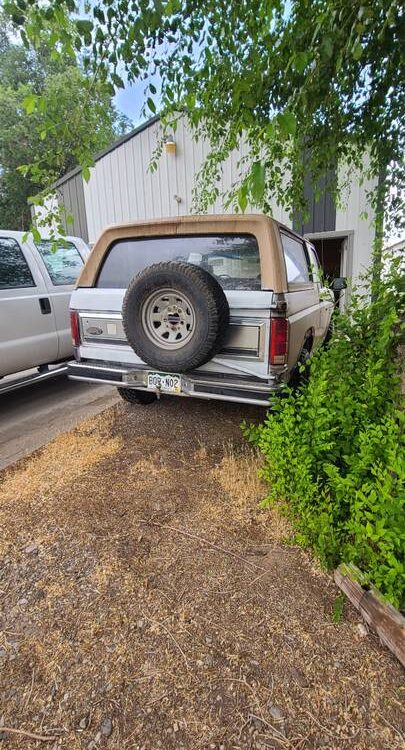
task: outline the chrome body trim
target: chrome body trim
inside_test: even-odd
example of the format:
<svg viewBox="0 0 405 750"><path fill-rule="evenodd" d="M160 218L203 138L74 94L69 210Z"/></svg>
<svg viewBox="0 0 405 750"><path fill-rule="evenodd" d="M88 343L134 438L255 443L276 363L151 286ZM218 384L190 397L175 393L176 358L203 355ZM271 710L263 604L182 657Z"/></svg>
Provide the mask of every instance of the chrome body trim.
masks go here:
<svg viewBox="0 0 405 750"><path fill-rule="evenodd" d="M35 374L1 384L0 380L0 395L10 392L34 383L54 378L62 374L66 374L68 369L67 365L64 365L49 371Z"/></svg>

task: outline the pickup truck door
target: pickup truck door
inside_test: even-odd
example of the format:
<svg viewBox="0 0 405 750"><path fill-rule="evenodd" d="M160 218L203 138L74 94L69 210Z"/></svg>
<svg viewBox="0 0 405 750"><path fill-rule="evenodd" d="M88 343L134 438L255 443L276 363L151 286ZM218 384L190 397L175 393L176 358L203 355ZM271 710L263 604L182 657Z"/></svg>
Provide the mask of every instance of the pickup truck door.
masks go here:
<svg viewBox="0 0 405 750"><path fill-rule="evenodd" d="M53 248L50 240L43 240L35 243L35 251L42 266L55 319L56 328L58 336L58 359L65 359L72 355L72 345L69 315L69 308L70 298L77 278L81 271L89 251L85 243L77 239L67 238L57 248Z"/></svg>
<svg viewBox="0 0 405 750"><path fill-rule="evenodd" d="M32 256L29 246L25 242L21 245L15 238L2 234L0 238L0 376L18 372L55 361L58 353L58 339L47 288L39 267Z"/></svg>

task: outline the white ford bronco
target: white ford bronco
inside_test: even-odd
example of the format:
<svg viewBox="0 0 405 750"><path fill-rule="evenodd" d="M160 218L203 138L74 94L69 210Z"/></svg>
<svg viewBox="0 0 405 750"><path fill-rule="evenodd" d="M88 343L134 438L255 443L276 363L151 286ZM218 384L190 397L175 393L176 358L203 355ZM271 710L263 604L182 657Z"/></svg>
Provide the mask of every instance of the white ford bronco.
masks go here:
<svg viewBox="0 0 405 750"><path fill-rule="evenodd" d="M333 293L322 288L317 254L310 243L274 220L262 215L181 216L180 217L113 226L106 229L96 243L79 278L71 299L71 327L76 359L68 365L68 374L73 379L114 384L126 402L146 404L165 393L263 405L267 404L270 393L292 378L299 362L304 360L326 339L334 303Z"/></svg>

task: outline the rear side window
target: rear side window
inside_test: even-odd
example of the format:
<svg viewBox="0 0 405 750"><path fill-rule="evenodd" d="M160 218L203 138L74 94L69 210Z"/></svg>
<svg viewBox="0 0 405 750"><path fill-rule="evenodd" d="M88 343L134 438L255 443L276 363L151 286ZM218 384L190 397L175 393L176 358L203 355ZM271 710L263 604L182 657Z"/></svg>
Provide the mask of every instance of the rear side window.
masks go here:
<svg viewBox="0 0 405 750"><path fill-rule="evenodd" d="M27 262L17 241L12 238L0 238L0 289L35 287L35 284Z"/></svg>
<svg viewBox="0 0 405 750"><path fill-rule="evenodd" d="M319 260L315 248L307 243L307 249L310 261L311 274L312 280L316 283L321 283L321 274Z"/></svg>
<svg viewBox="0 0 405 750"><path fill-rule="evenodd" d="M105 259L96 284L100 288L127 288L132 278L145 268L155 263L173 261L182 261L198 265L212 274L225 290L261 290L259 251L256 238L251 235L228 235L173 237L121 240L115 243L110 249Z"/></svg>
<svg viewBox="0 0 405 750"><path fill-rule="evenodd" d="M83 260L75 245L69 242L64 242L55 248L53 248L53 242L44 240L36 243L36 246L42 258L53 285L71 285L75 282L83 267Z"/></svg>
<svg viewBox="0 0 405 750"><path fill-rule="evenodd" d="M304 247L304 243L297 238L282 232L281 237L285 260L288 283L310 283L310 274L307 257Z"/></svg>

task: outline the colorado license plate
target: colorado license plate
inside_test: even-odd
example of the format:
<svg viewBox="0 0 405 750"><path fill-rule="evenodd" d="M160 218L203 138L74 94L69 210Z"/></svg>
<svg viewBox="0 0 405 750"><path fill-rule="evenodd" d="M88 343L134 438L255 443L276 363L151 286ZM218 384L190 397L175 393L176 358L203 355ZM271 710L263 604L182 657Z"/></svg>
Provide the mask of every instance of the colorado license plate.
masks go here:
<svg viewBox="0 0 405 750"><path fill-rule="evenodd" d="M170 374L150 372L148 374L148 378L147 382L148 388L158 389L163 392L180 393L181 391L181 376L176 374Z"/></svg>

